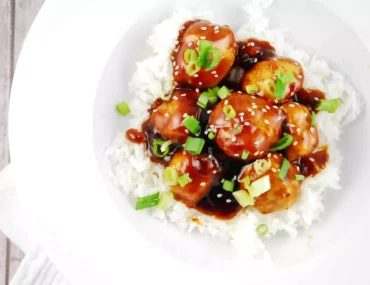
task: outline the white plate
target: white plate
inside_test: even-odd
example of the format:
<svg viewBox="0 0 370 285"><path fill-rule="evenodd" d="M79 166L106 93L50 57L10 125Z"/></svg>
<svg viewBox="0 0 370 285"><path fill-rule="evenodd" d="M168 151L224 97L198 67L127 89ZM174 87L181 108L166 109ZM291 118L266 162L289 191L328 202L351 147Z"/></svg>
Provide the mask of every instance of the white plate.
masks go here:
<svg viewBox="0 0 370 285"><path fill-rule="evenodd" d="M365 261L370 249L365 239L365 233L369 234L366 175L369 171L367 160L369 156L369 98L365 97L365 112L357 122L346 129L341 148L345 156L343 171L343 190L328 197L322 222L313 228L313 246L308 248L304 237L294 240L280 238L269 244L277 269L266 269L264 265L237 260L231 247L218 241L186 235L171 227L165 227L142 212L137 213L123 196L111 187L105 175L108 167L103 153L117 130L124 127L124 121L114 113L114 104L127 95L127 83L135 67L133 63L143 57L144 41L150 33L151 24L171 14L175 6L191 6L195 9L212 8L220 21L236 27L241 24L239 1L194 1L174 1L151 8L155 3L142 0L128 3L120 0L71 0L57 1L51 0L46 3L36 21L26 42L18 64L13 86L10 116L10 142L12 159L17 169L19 194L38 237L54 262L73 284L121 284L131 278L140 284L146 282L169 284L174 282L182 284L209 282L222 285L226 282L260 284L332 284L369 284L370 278L366 273ZM369 53L347 24L313 1L280 1L270 12L273 26L290 29L293 43L328 60L332 66L347 75L359 91L366 93L370 76ZM342 4L342 8L333 1L324 1L327 6L349 17L353 23L358 23L358 16L366 10ZM368 1L359 1L360 4L368 5ZM352 7L346 14L346 7Z"/></svg>

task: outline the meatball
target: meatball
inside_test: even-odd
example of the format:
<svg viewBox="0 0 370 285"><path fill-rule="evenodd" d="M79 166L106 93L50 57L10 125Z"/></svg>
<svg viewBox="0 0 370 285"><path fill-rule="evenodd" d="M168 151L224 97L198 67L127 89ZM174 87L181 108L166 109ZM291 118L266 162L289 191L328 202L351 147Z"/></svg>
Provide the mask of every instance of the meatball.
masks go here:
<svg viewBox="0 0 370 285"><path fill-rule="evenodd" d="M208 193L209 189L214 181L219 179L221 173L221 169L217 160L212 155L203 154L195 156L185 151L179 151L174 154L169 163L168 167L174 167L177 171L178 175L181 176L187 173L191 179L191 182L182 187L178 184L171 187L176 199L181 201L189 207L194 207L199 200Z"/></svg>
<svg viewBox="0 0 370 285"><path fill-rule="evenodd" d="M150 119L153 126L165 139L169 139L173 141L181 144L185 143L188 136L189 136L189 131L183 126L182 122L187 115L191 116L195 116L199 109L197 106L197 99L200 94L194 91L188 90L178 90L173 92L171 99L168 101L164 101L157 109L153 110Z"/></svg>
<svg viewBox="0 0 370 285"><path fill-rule="evenodd" d="M291 163L287 174L284 180L280 180L279 173L283 159L283 155L276 153L270 155L266 159L271 161L271 168L264 173L258 174L255 169L254 164L247 165L242 171L239 179L242 180L249 176L251 183L256 180L267 175L269 176L271 188L266 192L255 198L255 202L254 207L259 210L262 214L266 214L286 209L292 206L297 200L300 193L300 187L301 181L295 180L295 175L301 175L301 172L299 171L297 166ZM247 185L242 182L239 187L242 189L247 189Z"/></svg>
<svg viewBox="0 0 370 285"><path fill-rule="evenodd" d="M312 117L311 113L307 107L298 103L295 103L291 101L286 101L281 107L286 115L287 119L287 125L286 131L294 137L294 142L286 150L286 156L288 160L292 161L309 154L318 146L319 140L318 132L316 126L312 126Z"/></svg>
<svg viewBox="0 0 370 285"><path fill-rule="evenodd" d="M254 85L258 87L257 95L261 96L275 103L281 103L290 98L299 90L302 88L303 83L304 79L304 75L302 67L296 62L290 59L284 58L270 58L270 59L256 63L248 72L246 72L242 79L242 86L243 90L247 91L248 90L247 86ZM294 82L292 83L286 84L283 98L276 98L275 93L276 88L277 70L283 75L290 71L294 74Z"/></svg>
<svg viewBox="0 0 370 285"><path fill-rule="evenodd" d="M180 33L179 45L175 50L174 57L174 78L176 83L184 84L189 84L195 88L204 88L213 87L220 83L229 72L235 60L237 50L237 46L234 34L230 28L226 26L220 26L213 24L208 21L201 20L193 22L182 35L182 38ZM211 70L206 70L203 66L196 74L188 74L186 70L188 63L185 62L184 55L185 51L189 49L196 51L196 52L199 57L199 40L206 40L212 42L214 48L219 49L221 58L219 64Z"/></svg>
<svg viewBox="0 0 370 285"><path fill-rule="evenodd" d="M271 146L279 140L282 133L283 123L285 118L284 114L280 108L273 106L267 99L234 92L232 95L221 101L213 110L210 116L209 129L216 133L215 141L220 148L228 155L235 158L242 157L244 150L249 152L248 159L254 159L266 156ZM229 118L235 110L235 117ZM228 117L226 114L230 108L231 112Z"/></svg>

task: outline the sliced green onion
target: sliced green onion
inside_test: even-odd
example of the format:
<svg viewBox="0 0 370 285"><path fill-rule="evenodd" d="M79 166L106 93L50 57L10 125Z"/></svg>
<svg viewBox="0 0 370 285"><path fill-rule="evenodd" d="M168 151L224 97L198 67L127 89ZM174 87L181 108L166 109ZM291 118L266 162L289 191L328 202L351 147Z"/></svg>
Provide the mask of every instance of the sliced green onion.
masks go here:
<svg viewBox="0 0 370 285"><path fill-rule="evenodd" d="M192 180L189 175L189 173L187 173L183 174L184 175L178 177L177 180L177 181L181 188L182 187L183 187L188 184L192 182Z"/></svg>
<svg viewBox="0 0 370 285"><path fill-rule="evenodd" d="M271 152L274 152L282 150L288 147L293 143L294 139L294 138L292 135L288 134L284 134L282 138L279 141L272 145L272 146L270 149Z"/></svg>
<svg viewBox="0 0 370 285"><path fill-rule="evenodd" d="M272 79L265 79L262 83L263 87L262 89L269 95L271 96L275 96L276 84Z"/></svg>
<svg viewBox="0 0 370 285"><path fill-rule="evenodd" d="M284 157L280 168L279 174L279 178L284 181L285 178L287 174L290 167L290 162L285 158Z"/></svg>
<svg viewBox="0 0 370 285"><path fill-rule="evenodd" d="M221 50L219 48L215 47L213 47L209 52L209 57L212 57L212 59L209 65L206 65L206 71L209 71L217 67L221 60Z"/></svg>
<svg viewBox="0 0 370 285"><path fill-rule="evenodd" d="M196 138L188 136L184 149L189 152L195 154L200 154L204 146L205 142L205 140L201 138Z"/></svg>
<svg viewBox="0 0 370 285"><path fill-rule="evenodd" d="M300 175L296 174L295 176L295 180L298 181L302 181L306 178L305 177L304 175Z"/></svg>
<svg viewBox="0 0 370 285"><path fill-rule="evenodd" d="M329 113L334 113L340 105L340 99L332 99L330 100L320 99L316 107L316 110L321 111L326 111Z"/></svg>
<svg viewBox="0 0 370 285"><path fill-rule="evenodd" d="M218 95L217 94L220 89L220 87L216 86L211 89L213 93L213 95L217 97Z"/></svg>
<svg viewBox="0 0 370 285"><path fill-rule="evenodd" d="M284 84L290 84L294 82L295 82L295 78L293 72L291 71L289 71L283 75L280 76L281 79Z"/></svg>
<svg viewBox="0 0 370 285"><path fill-rule="evenodd" d="M166 141L161 145L160 150L163 154L168 148L169 150L169 146L173 143L172 142L171 140L167 140L169 141Z"/></svg>
<svg viewBox="0 0 370 285"><path fill-rule="evenodd" d="M197 62L196 61L192 61L188 63L185 69L187 74L191 76L192 76L198 72L200 71L201 67L197 65Z"/></svg>
<svg viewBox="0 0 370 285"><path fill-rule="evenodd" d="M235 184L235 182L233 181L228 180L224 180L222 187L225 191L232 192L234 188Z"/></svg>
<svg viewBox="0 0 370 285"><path fill-rule="evenodd" d="M135 209L137 210L141 210L147 208L152 207L158 204L159 202L159 192L143 197L139 197L137 200Z"/></svg>
<svg viewBox="0 0 370 285"><path fill-rule="evenodd" d="M316 126L317 122L316 116L315 112L312 112L312 116L311 125L312 127Z"/></svg>
<svg viewBox="0 0 370 285"><path fill-rule="evenodd" d="M253 165L255 170L258 175L262 175L263 174L271 168L271 163L270 159L257 159L254 163Z"/></svg>
<svg viewBox="0 0 370 285"><path fill-rule="evenodd" d="M120 103L116 105L116 109L120 115L125 116L130 113L131 110L130 109L127 103L123 101L123 102Z"/></svg>
<svg viewBox="0 0 370 285"><path fill-rule="evenodd" d="M182 123L191 133L196 134L200 131L201 127L200 128L200 124L198 120L192 116L187 116L182 122Z"/></svg>
<svg viewBox="0 0 370 285"><path fill-rule="evenodd" d="M243 125L239 125L239 126L233 128L232 132L236 135L241 133L243 129Z"/></svg>
<svg viewBox="0 0 370 285"><path fill-rule="evenodd" d="M274 72L277 77L281 77L282 73L281 69L280 68L276 70L274 71L276 72Z"/></svg>
<svg viewBox="0 0 370 285"><path fill-rule="evenodd" d="M260 224L256 229L257 233L261 236L265 236L268 232L268 228L266 224Z"/></svg>
<svg viewBox="0 0 370 285"><path fill-rule="evenodd" d="M208 138L211 140L213 140L215 138L216 134L216 133L212 131L208 134Z"/></svg>
<svg viewBox="0 0 370 285"><path fill-rule="evenodd" d="M217 94L220 99L224 99L229 96L231 95L231 91L225 86L221 87L217 93Z"/></svg>
<svg viewBox="0 0 370 285"><path fill-rule="evenodd" d="M239 190L232 193L232 194L236 200L242 207L253 206L255 201L254 200L247 191L243 190Z"/></svg>
<svg viewBox="0 0 370 285"><path fill-rule="evenodd" d="M228 117L230 119L232 119L236 117L236 113L232 106L230 105L226 105L223 107L223 111L227 118Z"/></svg>
<svg viewBox="0 0 370 285"><path fill-rule="evenodd" d="M187 49L186 51L185 49L184 56L184 60L186 64L189 64L191 62L196 62L198 60L198 56L196 50L192 49Z"/></svg>
<svg viewBox="0 0 370 285"><path fill-rule="evenodd" d="M160 196L159 201L157 205L157 207L163 210L164 211L168 209L171 205L174 199L173 198L174 196L172 191L166 191L168 192L161 193Z"/></svg>
<svg viewBox="0 0 370 285"><path fill-rule="evenodd" d="M210 41L204 40L200 40L199 43L199 55L198 60L197 62L198 66L203 66L205 67L210 65L211 63L210 52L213 46L213 43Z"/></svg>
<svg viewBox="0 0 370 285"><path fill-rule="evenodd" d="M153 151L156 156L160 158L161 158L167 155L169 151L169 145L166 146L162 152L161 148L162 150L161 146L166 143L162 140L155 139L153 142Z"/></svg>
<svg viewBox="0 0 370 285"><path fill-rule="evenodd" d="M240 183L243 183L245 187L249 186L250 184L250 177L248 176L246 177L241 180L238 179L239 184Z"/></svg>
<svg viewBox="0 0 370 285"><path fill-rule="evenodd" d="M253 198L258 197L271 189L270 179L269 175L267 175L252 182L250 186L247 186L249 193Z"/></svg>
<svg viewBox="0 0 370 285"><path fill-rule="evenodd" d="M247 159L249 155L249 151L245 150L244 149L241 157L243 160L247 160Z"/></svg>
<svg viewBox="0 0 370 285"><path fill-rule="evenodd" d="M254 94L258 92L259 91L259 87L256 85L247 85L246 88L247 93L250 94Z"/></svg>
<svg viewBox="0 0 370 285"><path fill-rule="evenodd" d="M285 85L279 76L276 80L275 91L275 96L277 99L281 99L284 98L285 91L286 87L286 83Z"/></svg>
<svg viewBox="0 0 370 285"><path fill-rule="evenodd" d="M177 180L178 174L176 168L172 167L166 167L163 174L163 177L165 181L169 186L173 186L177 184Z"/></svg>
<svg viewBox="0 0 370 285"><path fill-rule="evenodd" d="M198 97L197 105L204 109L206 108L209 100L209 96L208 92L203 92L199 98Z"/></svg>

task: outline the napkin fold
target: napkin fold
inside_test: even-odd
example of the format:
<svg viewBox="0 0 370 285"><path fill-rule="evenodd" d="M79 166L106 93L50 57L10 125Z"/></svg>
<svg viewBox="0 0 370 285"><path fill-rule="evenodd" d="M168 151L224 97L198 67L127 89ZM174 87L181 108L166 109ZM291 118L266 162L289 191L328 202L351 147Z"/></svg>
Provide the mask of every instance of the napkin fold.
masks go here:
<svg viewBox="0 0 370 285"><path fill-rule="evenodd" d="M12 166L8 165L5 169L0 172L0 230L15 244L25 252L25 258L23 259L19 268L10 284L11 285L70 285L59 272L48 257L41 246L40 247L32 235L30 230L27 225L27 219L22 210L20 202L16 195L16 185Z"/></svg>

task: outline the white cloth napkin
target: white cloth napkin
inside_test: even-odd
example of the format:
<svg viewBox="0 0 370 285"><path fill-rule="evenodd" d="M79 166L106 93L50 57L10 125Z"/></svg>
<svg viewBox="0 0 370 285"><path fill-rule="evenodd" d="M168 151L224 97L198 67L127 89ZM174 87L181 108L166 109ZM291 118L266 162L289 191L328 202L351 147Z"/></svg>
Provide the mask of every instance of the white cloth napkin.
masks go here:
<svg viewBox="0 0 370 285"><path fill-rule="evenodd" d="M41 246L39 246L31 233L32 231L27 226L27 219L23 212L19 201L16 195L16 185L10 164L4 170L0 172L0 229L10 240L24 251L26 255L21 264L10 285L70 285L63 277L52 263L44 251Z"/></svg>

